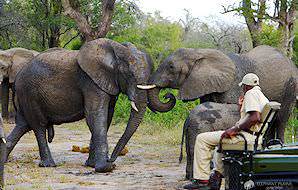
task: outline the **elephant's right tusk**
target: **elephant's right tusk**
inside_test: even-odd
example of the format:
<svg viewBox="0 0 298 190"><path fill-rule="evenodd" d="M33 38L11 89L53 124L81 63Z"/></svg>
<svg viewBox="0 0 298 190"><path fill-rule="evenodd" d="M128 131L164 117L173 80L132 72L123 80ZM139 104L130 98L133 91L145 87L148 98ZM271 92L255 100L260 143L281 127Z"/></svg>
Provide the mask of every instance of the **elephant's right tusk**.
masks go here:
<svg viewBox="0 0 298 190"><path fill-rule="evenodd" d="M132 101L131 104L132 108L137 112L138 112L138 108L136 106L135 102Z"/></svg>
<svg viewBox="0 0 298 190"><path fill-rule="evenodd" d="M152 89L156 87L156 85L138 85L136 86L140 89L147 90Z"/></svg>
<svg viewBox="0 0 298 190"><path fill-rule="evenodd" d="M1 139L5 145L7 143L5 138L1 138Z"/></svg>

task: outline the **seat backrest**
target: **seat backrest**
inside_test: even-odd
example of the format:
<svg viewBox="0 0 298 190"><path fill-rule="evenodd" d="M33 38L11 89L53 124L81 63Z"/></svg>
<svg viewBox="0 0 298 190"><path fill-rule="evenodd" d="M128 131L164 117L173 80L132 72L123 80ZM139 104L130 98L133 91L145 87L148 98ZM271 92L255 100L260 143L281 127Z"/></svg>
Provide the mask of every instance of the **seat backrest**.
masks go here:
<svg viewBox="0 0 298 190"><path fill-rule="evenodd" d="M259 132L260 134L264 134L267 131L268 127L268 122L269 124L272 120L277 111L280 109L281 105L281 104L277 102L272 101L268 103L264 106L264 107L262 111L261 116L262 127L260 131Z"/></svg>

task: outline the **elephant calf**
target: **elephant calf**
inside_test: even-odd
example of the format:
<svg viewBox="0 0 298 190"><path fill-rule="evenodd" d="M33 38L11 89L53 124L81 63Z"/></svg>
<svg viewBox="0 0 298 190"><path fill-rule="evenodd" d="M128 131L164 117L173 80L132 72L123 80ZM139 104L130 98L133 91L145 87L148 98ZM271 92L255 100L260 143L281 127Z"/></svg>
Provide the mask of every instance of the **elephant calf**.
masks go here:
<svg viewBox="0 0 298 190"><path fill-rule="evenodd" d="M222 130L232 127L240 118L240 114L238 109L238 105L234 104L223 104L211 102L206 102L199 105L191 111L189 115L184 124L183 133L183 140L185 134L186 148L187 157L186 176L187 179L191 179L193 174L193 166L194 148L195 144L196 136L201 133ZM181 150L183 145L183 141L182 139ZM182 151L181 153L180 161L182 158Z"/></svg>

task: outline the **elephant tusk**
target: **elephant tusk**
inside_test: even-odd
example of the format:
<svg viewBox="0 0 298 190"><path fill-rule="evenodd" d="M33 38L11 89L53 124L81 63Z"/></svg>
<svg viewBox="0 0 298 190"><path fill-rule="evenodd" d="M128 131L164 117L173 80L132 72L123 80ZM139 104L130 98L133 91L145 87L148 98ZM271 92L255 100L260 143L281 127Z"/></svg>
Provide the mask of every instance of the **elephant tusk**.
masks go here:
<svg viewBox="0 0 298 190"><path fill-rule="evenodd" d="M7 143L5 138L1 138L4 144L6 144Z"/></svg>
<svg viewBox="0 0 298 190"><path fill-rule="evenodd" d="M156 87L156 85L138 85L136 86L140 89L147 90L152 89Z"/></svg>
<svg viewBox="0 0 298 190"><path fill-rule="evenodd" d="M138 112L138 108L136 106L135 102L131 102L131 107L137 112Z"/></svg>

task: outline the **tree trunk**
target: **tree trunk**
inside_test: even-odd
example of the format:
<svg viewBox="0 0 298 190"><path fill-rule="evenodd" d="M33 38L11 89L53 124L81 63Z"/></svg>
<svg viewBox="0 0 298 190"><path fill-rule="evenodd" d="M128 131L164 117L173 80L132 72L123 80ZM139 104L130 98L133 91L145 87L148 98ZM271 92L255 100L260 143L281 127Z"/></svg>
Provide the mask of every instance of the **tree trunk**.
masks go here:
<svg viewBox="0 0 298 190"><path fill-rule="evenodd" d="M48 42L48 44L49 48L58 47L59 47L60 43L59 39L60 37L60 27L54 26L55 27L51 27L50 32L50 36Z"/></svg>
<svg viewBox="0 0 298 190"><path fill-rule="evenodd" d="M266 0L259 0L259 8L257 14L257 16L255 16L252 10L252 1L250 0L243 0L242 3L243 15L245 18L245 20L249 30L251 36L253 47L257 47L257 46L261 45L261 43L259 35L260 34L262 30L263 18L265 13L266 7Z"/></svg>
<svg viewBox="0 0 298 190"><path fill-rule="evenodd" d="M280 48L282 52L290 58L292 58L293 54L293 43L295 35L294 34L294 24L296 17L296 3L298 3L294 0L292 0L290 6L288 0L280 0L280 3L279 1L280 6L278 14L279 27L278 28L282 35L281 40L281 46Z"/></svg>

